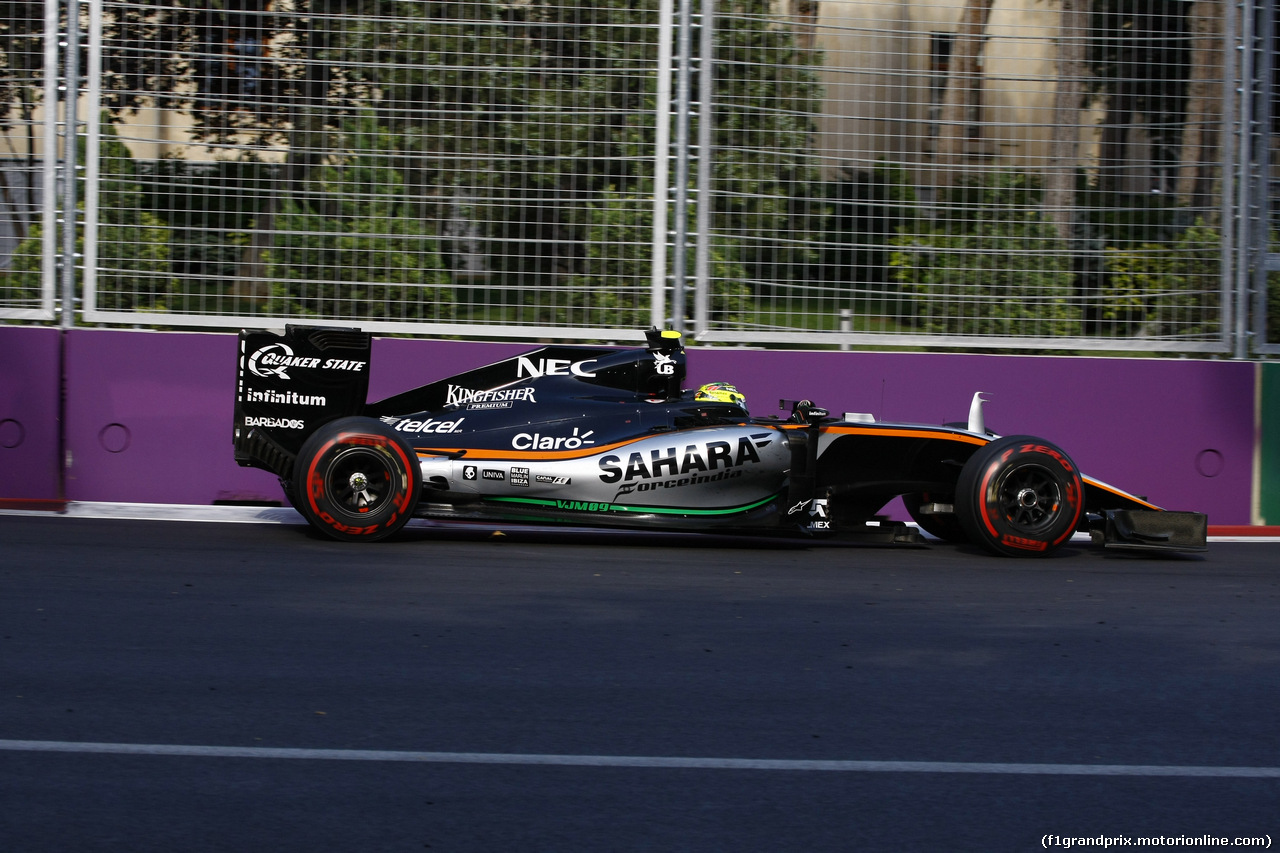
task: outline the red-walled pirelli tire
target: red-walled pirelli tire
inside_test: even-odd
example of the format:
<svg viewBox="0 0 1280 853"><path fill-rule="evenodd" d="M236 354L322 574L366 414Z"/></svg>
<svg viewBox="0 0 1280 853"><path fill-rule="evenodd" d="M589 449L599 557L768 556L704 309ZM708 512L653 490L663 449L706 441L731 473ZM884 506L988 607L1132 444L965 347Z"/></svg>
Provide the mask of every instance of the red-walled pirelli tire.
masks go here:
<svg viewBox="0 0 1280 853"><path fill-rule="evenodd" d="M353 541L370 541L382 539L398 531L411 517L421 493L421 476L416 455L408 444L380 421L363 417L345 417L324 425L306 440L296 460L293 479L295 505L313 526L335 539Z"/></svg>
<svg viewBox="0 0 1280 853"><path fill-rule="evenodd" d="M1084 509L1083 485L1079 472L1067 454L1051 443L1031 436L1009 436L994 441L982 448L967 461L959 477L955 504L956 514L970 539L996 554L1007 556L1046 556L1065 543L1076 529Z"/></svg>

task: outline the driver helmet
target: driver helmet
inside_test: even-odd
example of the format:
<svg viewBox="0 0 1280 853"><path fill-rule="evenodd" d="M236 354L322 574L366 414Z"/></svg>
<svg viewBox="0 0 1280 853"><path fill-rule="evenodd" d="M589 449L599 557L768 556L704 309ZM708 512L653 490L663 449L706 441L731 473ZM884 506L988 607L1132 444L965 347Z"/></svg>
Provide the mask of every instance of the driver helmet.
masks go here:
<svg viewBox="0 0 1280 853"><path fill-rule="evenodd" d="M735 404L745 409L746 405L745 395L740 392L734 385L724 382L714 382L700 386L695 395L695 401L711 401Z"/></svg>

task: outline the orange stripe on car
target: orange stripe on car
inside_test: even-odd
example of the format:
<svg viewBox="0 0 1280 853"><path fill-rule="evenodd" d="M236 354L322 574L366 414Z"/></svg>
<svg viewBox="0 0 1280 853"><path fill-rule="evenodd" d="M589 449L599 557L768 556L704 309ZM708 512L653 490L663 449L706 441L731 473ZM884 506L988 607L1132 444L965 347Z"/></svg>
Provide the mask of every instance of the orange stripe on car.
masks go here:
<svg viewBox="0 0 1280 853"><path fill-rule="evenodd" d="M1082 475L1082 480L1088 487L1106 492L1131 500L1135 501L1147 508L1152 510L1163 511L1163 508L1140 497L1132 494L1119 488L1095 479L1086 475Z"/></svg>
<svg viewBox="0 0 1280 853"><path fill-rule="evenodd" d="M555 461L585 458L632 444L662 433L653 434L605 445L594 445L574 450L550 451L523 451L510 449L462 448L416 448L418 455L428 457L459 454L458 458L477 460L532 460Z"/></svg>
<svg viewBox="0 0 1280 853"><path fill-rule="evenodd" d="M886 427L832 426L822 425L821 430L824 434L847 435L859 435L938 438L977 445L984 445L990 443L991 439L962 433L938 430L929 428L916 429L907 427ZM808 429L804 424L785 425L783 429Z"/></svg>

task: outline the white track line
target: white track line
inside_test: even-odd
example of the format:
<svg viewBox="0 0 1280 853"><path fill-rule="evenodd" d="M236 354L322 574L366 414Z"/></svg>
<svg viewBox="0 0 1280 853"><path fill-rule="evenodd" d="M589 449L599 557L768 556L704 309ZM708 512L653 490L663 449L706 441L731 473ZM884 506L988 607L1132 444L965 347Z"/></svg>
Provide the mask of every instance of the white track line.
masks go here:
<svg viewBox="0 0 1280 853"><path fill-rule="evenodd" d="M12 751L151 756L426 763L680 769L708 769L782 771L816 771L858 773L914 773L1081 776L1125 776L1243 778L1280 778L1280 767L1222 766L1050 764L928 761L812 760L488 753L248 747L15 740L0 740L0 751Z"/></svg>

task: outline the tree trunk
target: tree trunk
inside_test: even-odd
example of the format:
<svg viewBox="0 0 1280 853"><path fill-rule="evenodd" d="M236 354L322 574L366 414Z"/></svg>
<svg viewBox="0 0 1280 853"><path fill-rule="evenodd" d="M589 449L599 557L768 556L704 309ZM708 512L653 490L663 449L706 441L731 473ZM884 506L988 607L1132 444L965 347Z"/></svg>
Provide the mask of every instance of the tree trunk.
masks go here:
<svg viewBox="0 0 1280 853"><path fill-rule="evenodd" d="M1180 206L1195 210L1206 210L1212 202L1214 184L1217 177L1219 140L1221 132L1222 72L1222 0L1197 0L1191 8L1191 74L1188 91L1187 110L1176 190Z"/></svg>
<svg viewBox="0 0 1280 853"><path fill-rule="evenodd" d="M980 59L985 40L985 31L994 0L966 0L951 53L949 76L941 111L937 161L939 167L938 184L941 188L951 186L955 178L955 173L962 164L970 120L970 110L976 103L981 84Z"/></svg>
<svg viewBox="0 0 1280 853"><path fill-rule="evenodd" d="M1133 112L1132 82L1126 79L1120 79L1114 91L1108 93L1100 148L1098 185L1101 192L1109 198L1121 192L1124 186L1124 177L1129 161L1128 148Z"/></svg>
<svg viewBox="0 0 1280 853"><path fill-rule="evenodd" d="M1083 84L1086 71L1085 57L1088 34L1087 0L1061 0L1061 18L1058 42L1058 78L1053 107L1053 124L1046 181L1045 205L1047 214L1055 224L1059 237L1066 242L1073 238L1075 184L1077 171Z"/></svg>

